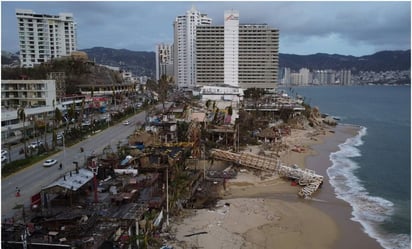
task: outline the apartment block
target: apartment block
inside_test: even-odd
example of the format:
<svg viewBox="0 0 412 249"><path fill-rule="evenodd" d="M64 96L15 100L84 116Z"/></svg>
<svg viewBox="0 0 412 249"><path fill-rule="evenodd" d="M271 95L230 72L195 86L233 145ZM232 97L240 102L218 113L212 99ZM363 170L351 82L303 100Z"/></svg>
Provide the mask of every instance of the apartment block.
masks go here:
<svg viewBox="0 0 412 249"><path fill-rule="evenodd" d="M279 55L279 30L270 27L266 24L251 24L249 25L240 25L239 32L239 86L245 89L248 88L276 88L278 77Z"/></svg>
<svg viewBox="0 0 412 249"><path fill-rule="evenodd" d="M70 53L77 50L76 24L71 13L60 13L59 15L37 14L31 10L27 10L17 9L16 12L19 40L20 55L21 67L33 67L34 65L43 63L52 59L70 55Z"/></svg>
<svg viewBox="0 0 412 249"><path fill-rule="evenodd" d="M191 10L187 11L185 15L176 17L173 25L174 27L174 47L173 51L174 55L174 73L176 85L180 88L194 88L196 85L196 31L197 27L211 25L212 21L206 14L202 14L196 9L193 6Z"/></svg>
<svg viewBox="0 0 412 249"><path fill-rule="evenodd" d="M2 80L1 85L1 105L3 109L3 107L16 109L16 111L18 107L30 107L51 106L56 103L56 93L55 80Z"/></svg>
<svg viewBox="0 0 412 249"><path fill-rule="evenodd" d="M54 106L57 106L56 97L56 89L54 80L1 80L1 102L2 140L5 141L9 138L10 134L16 130L20 130L23 126L23 122L18 119L17 113L17 109L21 107L25 109L26 116L31 117L45 113L53 112Z"/></svg>
<svg viewBox="0 0 412 249"><path fill-rule="evenodd" d="M174 45L161 43L156 46L156 80L159 80L163 74L164 75L174 77L173 60L173 46Z"/></svg>
<svg viewBox="0 0 412 249"><path fill-rule="evenodd" d="M196 66L197 85L205 86L206 85L213 85L217 83L224 83L224 26L201 26L197 28L196 53L197 57Z"/></svg>

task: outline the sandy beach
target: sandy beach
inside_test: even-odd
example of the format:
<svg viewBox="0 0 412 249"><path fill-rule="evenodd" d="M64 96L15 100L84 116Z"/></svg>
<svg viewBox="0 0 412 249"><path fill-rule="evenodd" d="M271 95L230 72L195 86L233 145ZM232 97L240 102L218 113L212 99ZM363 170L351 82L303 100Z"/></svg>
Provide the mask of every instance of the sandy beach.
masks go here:
<svg viewBox="0 0 412 249"><path fill-rule="evenodd" d="M187 214L184 219L172 221L172 231L177 241L172 245L176 248L310 248L324 249L331 248L382 248L376 241L368 237L362 230L360 224L350 220L351 214L351 207L347 203L335 198L334 192L327 179L326 169L331 165L329 154L337 150L339 144L357 133L357 128L352 126L338 126L320 130L293 130L291 135L283 138L283 142L289 148L277 154L282 162L289 165L293 164L315 170L326 178L322 188L315 193L312 200L305 200L298 197L299 186L292 186L291 182L280 178L276 174L255 172L250 170L239 172L236 178L229 181L226 186L226 190L221 191L222 198L214 209L186 210ZM255 146L246 148L255 153L259 153L259 148ZM301 148L297 152L291 148Z"/></svg>

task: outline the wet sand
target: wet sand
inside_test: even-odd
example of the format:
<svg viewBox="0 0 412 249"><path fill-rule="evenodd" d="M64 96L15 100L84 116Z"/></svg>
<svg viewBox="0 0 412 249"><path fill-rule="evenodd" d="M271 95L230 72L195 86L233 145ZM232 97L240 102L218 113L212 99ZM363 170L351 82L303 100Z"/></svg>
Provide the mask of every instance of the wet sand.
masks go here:
<svg viewBox="0 0 412 249"><path fill-rule="evenodd" d="M295 164L315 170L326 178L322 187L314 196L314 200L305 200L296 196L300 186L291 186L291 182L280 179L277 175L268 173L256 174L249 170L238 174L237 178L229 181L226 190L222 192L223 199L214 210L203 209L194 211L181 221L174 224L172 229L178 242L173 245L177 248L280 248L324 249L363 248L382 248L378 243L363 232L360 224L350 220L351 214L351 209L350 205L336 198L332 187L328 182L326 170L331 164L329 154L338 150L338 145L344 142L347 138L356 135L357 129L353 127L339 126L322 131L319 135L302 130L297 130L283 141L290 146L288 151L279 154L282 162L289 164ZM303 153L289 150L296 145L304 149ZM258 147L250 147L255 153L257 153ZM199 232L200 234L187 236Z"/></svg>

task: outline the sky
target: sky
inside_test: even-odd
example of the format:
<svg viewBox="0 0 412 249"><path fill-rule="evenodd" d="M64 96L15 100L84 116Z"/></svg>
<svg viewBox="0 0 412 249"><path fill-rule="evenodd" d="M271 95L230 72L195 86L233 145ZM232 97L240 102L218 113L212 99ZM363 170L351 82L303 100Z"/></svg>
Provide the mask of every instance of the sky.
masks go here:
<svg viewBox="0 0 412 249"><path fill-rule="evenodd" d="M85 49L95 47L103 47L119 49L127 49L135 51L155 51L156 44L163 43L173 43L173 22L177 16L183 15L194 6L198 10L212 18L212 25L223 25L224 11L232 9L240 11L240 24L257 24L266 23L272 28L279 29L279 53L304 55L321 53L362 56L385 50L406 50L411 48L411 1L368 1L364 2L350 1L337 2L293 1L146 1L17 1L5 1L1 0L1 51L18 52L17 19L15 15L16 9L29 9L38 14L46 14L57 15L61 13L72 13L77 24L77 41L78 49Z"/></svg>

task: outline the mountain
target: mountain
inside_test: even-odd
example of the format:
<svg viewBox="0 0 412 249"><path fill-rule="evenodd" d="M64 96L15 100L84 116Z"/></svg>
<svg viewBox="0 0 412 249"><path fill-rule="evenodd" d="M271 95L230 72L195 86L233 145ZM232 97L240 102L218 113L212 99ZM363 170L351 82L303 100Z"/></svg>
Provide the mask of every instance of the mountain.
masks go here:
<svg viewBox="0 0 412 249"><path fill-rule="evenodd" d="M411 57L410 50L403 51L383 51L373 54L359 57L334 54L328 54L320 53L309 55L279 54L279 61L280 67L287 67L297 71L301 68L307 68L311 70L322 70L329 69L338 70L347 69L356 74L360 71L373 71L377 72L382 71L410 70L411 66Z"/></svg>
<svg viewBox="0 0 412 249"><path fill-rule="evenodd" d="M87 53L89 60L95 61L96 63L110 66L119 67L122 69L130 71L137 76L147 76L155 78L156 67L155 64L155 52L145 52L133 51L125 49L116 49L100 47L94 47L94 48L79 50Z"/></svg>
<svg viewBox="0 0 412 249"><path fill-rule="evenodd" d="M307 68L311 70L324 70L329 69L338 70L347 69L352 71L352 74L356 74L362 71L373 71L377 72L384 71L397 71L410 70L411 66L411 50L403 51L382 51L371 55L361 56L360 57L320 53L309 55L279 54L279 68L286 67L296 70L302 68ZM145 52L133 51L125 49L117 49L98 47L80 50L87 53L90 60L94 61L98 64L102 64L121 68L130 71L137 76L147 76L155 78L155 52ZM17 55L2 51L2 65L6 65L11 60L19 59Z"/></svg>

